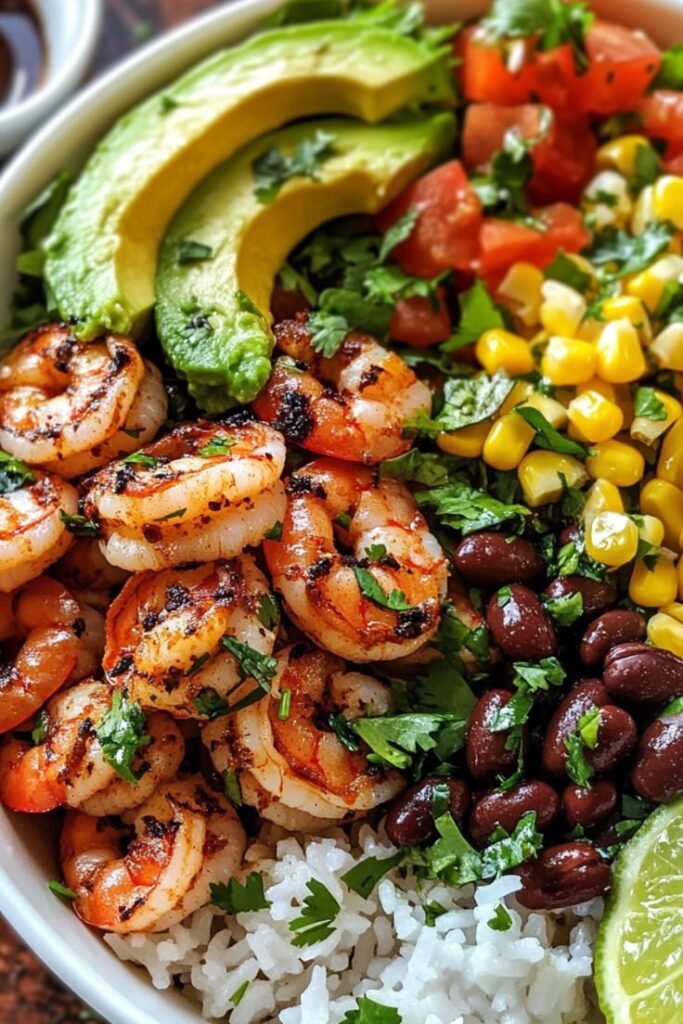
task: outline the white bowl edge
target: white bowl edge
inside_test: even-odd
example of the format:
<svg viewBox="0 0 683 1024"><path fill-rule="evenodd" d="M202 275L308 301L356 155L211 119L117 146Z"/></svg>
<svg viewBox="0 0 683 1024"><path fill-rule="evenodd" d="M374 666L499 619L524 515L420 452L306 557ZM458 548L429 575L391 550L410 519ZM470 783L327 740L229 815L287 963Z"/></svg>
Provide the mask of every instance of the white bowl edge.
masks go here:
<svg viewBox="0 0 683 1024"><path fill-rule="evenodd" d="M11 296L15 277L14 262L19 246L18 224L22 209L63 166L76 170L93 145L117 116L205 55L248 34L279 4L279 0L239 0L222 6L143 47L75 97L42 128L11 161L0 176L0 324ZM62 981L112 1024L198 1024L200 1015L179 993L155 991L146 974L123 963L46 888L46 881L57 876L55 820L19 817L0 810L0 912L44 962ZM683 0L595 0L594 8L608 18L645 29L665 47L683 38ZM476 15L490 6L485 0L427 0L427 6L437 22Z"/></svg>

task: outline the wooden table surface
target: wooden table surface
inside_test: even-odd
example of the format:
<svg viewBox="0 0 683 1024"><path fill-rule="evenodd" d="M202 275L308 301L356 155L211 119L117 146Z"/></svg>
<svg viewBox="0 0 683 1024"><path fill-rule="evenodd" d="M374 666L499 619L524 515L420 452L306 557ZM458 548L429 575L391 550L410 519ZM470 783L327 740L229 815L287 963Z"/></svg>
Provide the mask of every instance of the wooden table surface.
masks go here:
<svg viewBox="0 0 683 1024"><path fill-rule="evenodd" d="M15 937L0 918L0 1024L77 1024L81 1022L101 1020L61 986L42 965ZM92 73L96 74L125 54L162 30L177 24L206 9L220 5L220 0L106 0L106 16L102 39Z"/></svg>

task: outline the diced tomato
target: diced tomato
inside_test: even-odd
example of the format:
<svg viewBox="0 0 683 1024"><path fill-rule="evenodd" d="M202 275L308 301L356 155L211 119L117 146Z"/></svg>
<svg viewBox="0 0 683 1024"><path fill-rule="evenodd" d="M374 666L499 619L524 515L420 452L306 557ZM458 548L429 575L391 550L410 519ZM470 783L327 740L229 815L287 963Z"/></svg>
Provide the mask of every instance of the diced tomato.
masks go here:
<svg viewBox="0 0 683 1024"><path fill-rule="evenodd" d="M581 115L557 112L552 114L552 123L546 137L532 148L532 157L535 173L529 187L529 195L533 202L541 204L558 200L577 202L591 174L597 143L586 118ZM515 127L522 138L532 139L541 133L545 107L538 105L504 106L487 103L471 104L466 112L463 133L463 155L466 165L471 169L485 165L502 146L506 132Z"/></svg>
<svg viewBox="0 0 683 1024"><path fill-rule="evenodd" d="M438 308L434 309L429 299L419 296L398 300L389 328L389 336L393 341L402 342L418 348L425 348L445 340L451 335L451 319L446 303L443 289L438 289Z"/></svg>
<svg viewBox="0 0 683 1024"><path fill-rule="evenodd" d="M533 49L533 39L527 43L528 57L518 71L510 71L506 65L502 50L496 45L487 45L474 26L460 34L455 53L462 59L461 82L465 98L471 101L489 102L506 105L518 105L533 99L556 108L564 108L571 105L570 89L575 73L573 54L570 45L563 45L551 51L541 52Z"/></svg>
<svg viewBox="0 0 683 1024"><path fill-rule="evenodd" d="M377 219L380 230L385 231L409 210L418 209L419 216L409 237L394 250L393 257L408 274L430 279L446 270L468 268L477 255L479 232L482 220L482 210L480 200L470 185L461 163L455 160L442 165L418 180L384 210Z"/></svg>
<svg viewBox="0 0 683 1024"><path fill-rule="evenodd" d="M663 170L665 174L683 177L683 153L681 153L667 160L666 159L663 165Z"/></svg>
<svg viewBox="0 0 683 1024"><path fill-rule="evenodd" d="M542 211L539 218L548 226L545 232L510 221L491 218L485 220L481 234L481 255L480 270L484 277L495 280L515 262L524 261L542 267L551 263L558 251L577 252L589 244L591 236L584 224L579 211L564 203L556 203Z"/></svg>
<svg viewBox="0 0 683 1024"><path fill-rule="evenodd" d="M658 70L661 62L661 54L656 45L643 32L636 32L621 25L596 19L587 32L585 44L590 66L585 74L577 76L571 94L571 105L576 110L605 115L609 115L635 109Z"/></svg>
<svg viewBox="0 0 683 1024"><path fill-rule="evenodd" d="M683 92L671 90L656 90L650 95L643 98L639 105L638 110L643 120L643 127L646 134L650 137L656 139L667 140L667 157L672 158L683 153Z"/></svg>

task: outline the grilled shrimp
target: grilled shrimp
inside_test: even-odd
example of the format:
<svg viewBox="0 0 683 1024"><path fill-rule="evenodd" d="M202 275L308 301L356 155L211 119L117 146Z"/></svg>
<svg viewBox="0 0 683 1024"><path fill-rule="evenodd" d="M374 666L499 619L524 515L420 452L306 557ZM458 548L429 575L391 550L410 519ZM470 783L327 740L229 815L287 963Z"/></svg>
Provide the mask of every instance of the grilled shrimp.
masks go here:
<svg viewBox="0 0 683 1024"><path fill-rule="evenodd" d="M346 460L371 464L399 455L410 449L412 441L403 437L405 421L422 410L429 412L432 400L430 390L397 355L386 350L367 334L355 333L348 335L333 358L325 358L314 352L305 323L292 319L274 327L277 344L287 357L276 360L269 382L254 404L257 414L282 432L286 438L313 452Z"/></svg>
<svg viewBox="0 0 683 1024"><path fill-rule="evenodd" d="M0 659L0 733L13 729L31 717L47 699L69 681L77 681L99 666L103 647L102 617L98 613L79 604L59 582L48 577L43 577L31 581L11 594L1 595L0 610L3 614L0 623L0 638L9 649L17 648L10 660Z"/></svg>
<svg viewBox="0 0 683 1024"><path fill-rule="evenodd" d="M103 611L107 611L115 592L128 577L129 573L110 564L105 558L96 539L80 539L75 542L61 559L51 569L52 574L74 592L78 593L81 600L91 606Z"/></svg>
<svg viewBox="0 0 683 1024"><path fill-rule="evenodd" d="M73 535L66 529L62 514L74 515L78 508L78 495L74 488L56 475L36 471L24 485L15 490L0 495L0 592L8 592L44 572L47 567L62 556L74 541Z"/></svg>
<svg viewBox="0 0 683 1024"><path fill-rule="evenodd" d="M318 645L352 662L386 661L408 655L427 642L438 628L441 604L446 591L447 571L446 559L405 485L392 479L375 483L371 471L333 460L320 459L304 467L290 478L288 507L280 541L264 541L264 550L275 588L282 594L290 617Z"/></svg>
<svg viewBox="0 0 683 1024"><path fill-rule="evenodd" d="M76 811L67 813L60 841L60 854L65 883L75 892L74 910L88 925L108 931L121 933L164 931L209 901L211 883L227 882L240 868L246 844L246 837L236 812L223 796L208 790L198 775L163 784L135 813L130 828L113 818L98 818Z"/></svg>
<svg viewBox="0 0 683 1024"><path fill-rule="evenodd" d="M284 488L280 480L286 453L283 437L266 424L250 423L223 425L202 421L182 426L129 459L109 465L94 476L84 502L86 515L101 522L103 533L102 551L109 562L128 571L164 568L192 561L234 557L247 546L256 545L283 515L285 506Z"/></svg>
<svg viewBox="0 0 683 1024"><path fill-rule="evenodd" d="M145 361L143 379L123 424L114 434L89 450L66 457L62 461L48 463L46 467L68 478L84 475L92 470L129 454L153 440L167 419L168 411L168 400L160 371L151 362Z"/></svg>
<svg viewBox="0 0 683 1024"><path fill-rule="evenodd" d="M236 559L166 570L158 573L144 572L132 576L112 605L106 621L106 644L103 666L109 678L123 687L145 707L163 709L180 718L203 718L201 696L226 699L242 680L243 672L235 657L224 645L223 637L237 638L245 649L267 657L271 655L275 640L274 622L268 610L275 607L265 578L250 555L245 554Z"/></svg>
<svg viewBox="0 0 683 1024"><path fill-rule="evenodd" d="M27 464L54 464L55 471L61 473L62 460L94 450L123 427L144 376L144 364L133 342L125 338L110 334L97 341L85 343L74 340L66 326L48 325L29 334L0 364L0 447Z"/></svg>
<svg viewBox="0 0 683 1024"><path fill-rule="evenodd" d="M0 799L4 805L16 811L35 813L52 810L62 805L78 808L95 815L118 814L147 800L159 784L175 775L183 758L184 742L176 724L171 717L160 712L148 715L145 735L150 739L136 753L132 766L133 773L140 776L135 785L121 778L112 764L106 758L96 731L111 709L115 692L109 684L90 680L79 683L53 697L40 715L34 734L35 744L22 737L5 737L0 748Z"/></svg>
<svg viewBox="0 0 683 1024"><path fill-rule="evenodd" d="M406 785L400 773L368 764L365 753L347 750L328 723L331 715L339 713L349 718L390 711L389 687L374 678L345 668L344 662L330 654L298 645L279 652L278 670L269 696L235 714L208 724L202 734L217 771L233 770L237 773L245 802L257 807L261 815L285 827L298 830L365 813L396 796ZM282 698L287 693L287 715L282 713Z"/></svg>

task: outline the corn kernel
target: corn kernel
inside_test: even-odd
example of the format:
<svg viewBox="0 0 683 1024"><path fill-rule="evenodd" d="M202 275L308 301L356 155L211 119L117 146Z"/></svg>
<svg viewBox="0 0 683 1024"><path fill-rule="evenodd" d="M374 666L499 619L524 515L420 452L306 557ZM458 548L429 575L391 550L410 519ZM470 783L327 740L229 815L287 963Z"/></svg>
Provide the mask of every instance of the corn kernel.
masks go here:
<svg viewBox="0 0 683 1024"><path fill-rule="evenodd" d="M683 623L683 605L678 600L660 608L661 612L671 617L677 621ZM681 559L678 564L683 567L683 559Z"/></svg>
<svg viewBox="0 0 683 1024"><path fill-rule="evenodd" d="M513 264L498 289L498 296L510 301L512 311L525 325L531 327L539 323L539 312L542 299L541 288L544 280L543 273L536 267L531 264L523 262Z"/></svg>
<svg viewBox="0 0 683 1024"><path fill-rule="evenodd" d="M651 144L645 136L634 134L620 136L605 143L598 150L596 156L597 166L601 168L614 168L627 178L631 177L634 173L638 151L642 147L651 149Z"/></svg>
<svg viewBox="0 0 683 1024"><path fill-rule="evenodd" d="M586 524L599 513L606 511L623 513L625 511L620 492L611 482L603 479L597 479L587 492L586 499L582 515Z"/></svg>
<svg viewBox="0 0 683 1024"><path fill-rule="evenodd" d="M683 488L683 420L679 419L669 431L662 442L656 473L658 478L673 484L679 488Z"/></svg>
<svg viewBox="0 0 683 1024"><path fill-rule="evenodd" d="M683 258L676 255L667 255L658 260L647 269L636 275L628 281L626 286L628 294L642 300L649 311L655 314L660 302L665 284L671 281L678 281L683 273Z"/></svg>
<svg viewBox="0 0 683 1024"><path fill-rule="evenodd" d="M518 467L518 475L526 503L531 507L536 507L559 500L563 493L563 477L568 487L582 487L588 479L583 464L573 457L550 452L537 450L526 455Z"/></svg>
<svg viewBox="0 0 683 1024"><path fill-rule="evenodd" d="M541 412L554 428L560 430L566 426L568 419L566 408L556 399L550 397L539 392L533 392L527 399L524 404Z"/></svg>
<svg viewBox="0 0 683 1024"><path fill-rule="evenodd" d="M437 437L437 444L440 449L448 454L468 458L476 458L481 456L486 438L491 425L491 420L489 419L480 423L474 424L449 433L442 432Z"/></svg>
<svg viewBox="0 0 683 1024"><path fill-rule="evenodd" d="M658 517L664 524L664 540L667 547L676 551L680 550L680 538L683 531L683 491L667 481L655 479L651 479L646 483L641 492L640 499L640 507L641 513Z"/></svg>
<svg viewBox="0 0 683 1024"><path fill-rule="evenodd" d="M654 185L653 205L655 217L660 220L671 221L678 230L683 229L683 177L671 175L662 175Z"/></svg>
<svg viewBox="0 0 683 1024"><path fill-rule="evenodd" d="M595 375L597 363L597 357L595 347L590 343L576 339L553 336L548 343L541 362L542 373L556 386L576 385L586 381Z"/></svg>
<svg viewBox="0 0 683 1024"><path fill-rule="evenodd" d="M605 441L615 436L621 429L623 422L623 415L620 408L614 403L606 399L596 391L585 391L570 402L568 409L568 419L583 440L587 442L596 442Z"/></svg>
<svg viewBox="0 0 683 1024"><path fill-rule="evenodd" d="M485 462L497 470L511 470L517 467L528 450L535 435L534 429L520 416L513 411L496 420L486 438L482 455Z"/></svg>
<svg viewBox="0 0 683 1024"><path fill-rule="evenodd" d="M670 651L678 656L683 658L683 624L671 616L660 611L649 620L647 628L649 641L656 647Z"/></svg>
<svg viewBox="0 0 683 1024"><path fill-rule="evenodd" d="M630 295L614 296L602 304L602 314L604 319L608 321L628 319L643 337L648 341L651 337L651 327L649 315L643 303L640 299Z"/></svg>
<svg viewBox="0 0 683 1024"><path fill-rule="evenodd" d="M677 594L677 577L674 562L663 554L658 557L651 570L643 559L637 560L632 572L629 583L629 597L635 603L644 607L657 608L674 600Z"/></svg>
<svg viewBox="0 0 683 1024"><path fill-rule="evenodd" d="M598 230L611 226L622 228L627 225L632 214L633 206L628 183L624 176L613 170L603 170L592 179L584 190L581 202L582 209L589 213L592 225Z"/></svg>
<svg viewBox="0 0 683 1024"><path fill-rule="evenodd" d="M512 411L512 409L526 401L530 395L534 393L534 387L531 382L519 380L514 383L513 387L508 396L496 413L496 417L501 417Z"/></svg>
<svg viewBox="0 0 683 1024"><path fill-rule="evenodd" d="M611 384L598 377L594 377L587 381L576 386L576 391L578 395L588 391L594 391L601 395L610 402L616 402L616 388Z"/></svg>
<svg viewBox="0 0 683 1024"><path fill-rule="evenodd" d="M671 324L658 334L649 347L648 351L656 360L660 368L676 371L683 371L683 323L676 322Z"/></svg>
<svg viewBox="0 0 683 1024"><path fill-rule="evenodd" d="M620 567L635 558L638 546L638 531L634 522L624 513L605 511L594 516L587 525L585 537L585 545L587 554L596 561L612 567Z"/></svg>
<svg viewBox="0 0 683 1024"><path fill-rule="evenodd" d="M475 355L488 374L493 374L501 370L515 376L530 373L534 368L534 362L528 342L522 338L502 329L495 328L484 332L476 343L475 350Z"/></svg>
<svg viewBox="0 0 683 1024"><path fill-rule="evenodd" d="M648 544L659 547L663 544L665 534L664 525L661 519L653 515L645 514L636 518L637 525L640 539Z"/></svg>
<svg viewBox="0 0 683 1024"><path fill-rule="evenodd" d="M623 383L635 380L644 374L646 367L645 359L640 341L636 330L630 321L625 319L608 322L595 345L597 360L597 375L610 383Z"/></svg>
<svg viewBox="0 0 683 1024"><path fill-rule="evenodd" d="M666 416L664 420L656 420L643 416L634 417L630 430L631 438L651 447L680 417L683 411L683 407L677 399L665 392L654 388L654 398L663 405Z"/></svg>
<svg viewBox="0 0 683 1024"><path fill-rule="evenodd" d="M605 441L594 443L595 454L586 458L586 468L590 476L595 479L600 478L606 479L618 487L627 487L632 486L642 479L645 467L643 455L633 446L615 439L610 439Z"/></svg>
<svg viewBox="0 0 683 1024"><path fill-rule="evenodd" d="M649 225L655 220L654 207L654 187L648 184L640 193L635 201L631 218L631 230L632 234L637 235L643 234Z"/></svg>
<svg viewBox="0 0 683 1024"><path fill-rule="evenodd" d="M540 309L540 321L543 327L549 334L567 337L573 337L585 314L587 308L585 299L579 292L563 283L553 280L544 281L541 291L543 299Z"/></svg>

